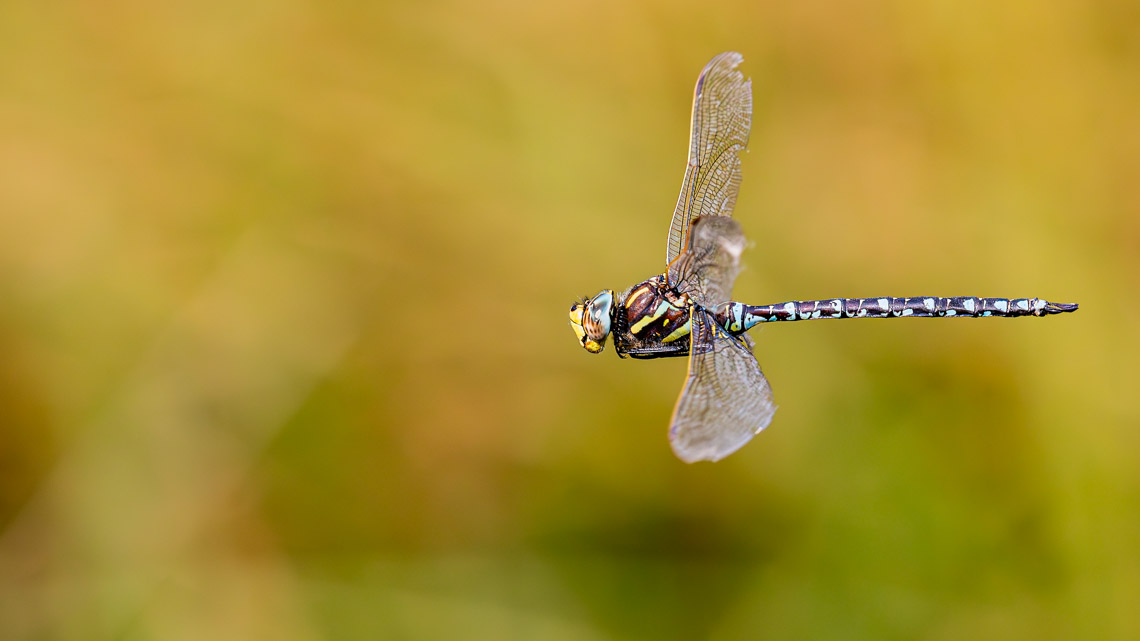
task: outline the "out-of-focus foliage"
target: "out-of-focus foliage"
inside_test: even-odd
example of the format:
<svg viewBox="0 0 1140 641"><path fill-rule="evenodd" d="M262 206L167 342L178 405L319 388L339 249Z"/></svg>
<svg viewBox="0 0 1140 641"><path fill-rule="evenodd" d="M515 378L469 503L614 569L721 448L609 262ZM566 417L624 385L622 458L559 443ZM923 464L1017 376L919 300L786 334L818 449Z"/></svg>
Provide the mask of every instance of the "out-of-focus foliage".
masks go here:
<svg viewBox="0 0 1140 641"><path fill-rule="evenodd" d="M7 639L1134 639L1140 637L1140 325L1140 13L1135 2L611 2L333 3L279 2L8 2L0 3L0 637ZM692 82L707 59L722 50L741 50L755 89L756 117L736 216L754 241L735 294L752 303L843 296L908 295L1038 296L1083 304L1079 313L1050 319L807 323L762 328L755 349L782 405L770 429L723 463L686 466L671 457L664 431L686 367L682 361L632 362L582 352L565 323L573 297L630 285L660 270L668 224L683 170Z"/></svg>

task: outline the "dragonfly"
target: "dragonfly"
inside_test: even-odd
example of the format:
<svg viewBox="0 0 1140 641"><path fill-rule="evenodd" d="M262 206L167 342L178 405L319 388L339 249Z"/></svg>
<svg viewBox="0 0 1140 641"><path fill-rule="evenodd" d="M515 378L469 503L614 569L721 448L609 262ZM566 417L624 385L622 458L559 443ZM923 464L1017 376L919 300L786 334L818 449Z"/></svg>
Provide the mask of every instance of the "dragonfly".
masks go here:
<svg viewBox="0 0 1140 641"><path fill-rule="evenodd" d="M740 269L740 256L747 243L739 223L731 218L741 182L741 153L747 146L752 117L751 83L738 68L744 57L728 51L714 57L699 74L694 91L688 161L668 232L665 271L624 291L604 290L590 298L582 298L569 309L570 324L581 346L592 354L602 352L609 336L619 356L645 359L688 356L688 375L671 417L669 440L675 455L685 462L716 461L738 450L770 423L776 409L771 388L752 352L753 341L746 333L759 324L820 319L934 317L1000 317L1043 316L1076 311L1078 304L1053 303L1039 298L919 297L840 298L751 305L731 300L731 289Z"/></svg>

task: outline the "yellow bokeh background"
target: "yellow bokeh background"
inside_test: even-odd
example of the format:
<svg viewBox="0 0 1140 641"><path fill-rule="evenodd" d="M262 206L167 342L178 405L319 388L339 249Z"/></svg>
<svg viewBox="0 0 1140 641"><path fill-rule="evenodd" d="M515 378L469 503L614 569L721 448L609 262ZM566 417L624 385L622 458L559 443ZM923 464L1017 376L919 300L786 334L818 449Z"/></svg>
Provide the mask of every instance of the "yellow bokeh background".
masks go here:
<svg viewBox="0 0 1140 641"><path fill-rule="evenodd" d="M0 3L0 639L1140 639L1140 305L1140 5L1126 0L1039 2L466 2L11 2ZM754 304L843 296L1025 296L1082 304L1079 313L1045 319L824 322L768 326L753 334L780 407L770 428L720 464L683 465L672 456L664 432L686 368L680 358L637 363L583 352L566 324L575 297L631 285L661 270L668 223L683 171L692 84L705 61L723 50L741 51L755 90L755 119L736 216L752 240L735 297Z"/></svg>

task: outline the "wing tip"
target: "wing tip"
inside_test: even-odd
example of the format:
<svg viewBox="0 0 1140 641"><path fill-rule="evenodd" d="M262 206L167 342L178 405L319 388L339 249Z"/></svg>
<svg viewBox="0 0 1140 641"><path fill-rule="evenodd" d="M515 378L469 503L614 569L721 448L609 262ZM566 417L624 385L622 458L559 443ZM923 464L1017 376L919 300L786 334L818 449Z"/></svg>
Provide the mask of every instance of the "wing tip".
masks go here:
<svg viewBox="0 0 1140 641"><path fill-rule="evenodd" d="M757 435L770 425L778 406L773 404L754 431L741 438L736 442L725 444L726 443L707 442L696 444L682 442L680 434L671 427L670 434L670 445L676 457L686 464L691 464L702 461L716 462L721 460L741 449L746 445Z"/></svg>
<svg viewBox="0 0 1140 641"><path fill-rule="evenodd" d="M745 60L741 53L734 51L725 51L713 57L710 61L710 63L721 61L729 62L732 68L734 68Z"/></svg>
<svg viewBox="0 0 1140 641"><path fill-rule="evenodd" d="M705 79L713 69L719 68L723 68L725 72L732 72L732 75L737 77L739 81L748 85L750 90L751 79L745 79L742 72L738 68L744 61L743 55L734 51L728 51L719 54L711 58L699 75L695 90L695 94L700 95Z"/></svg>
<svg viewBox="0 0 1140 641"><path fill-rule="evenodd" d="M691 464L702 461L717 462L736 452L749 442L754 434L750 434L747 438L729 447L721 447L706 445L699 447L690 447L675 441L671 443L674 454L684 463Z"/></svg>

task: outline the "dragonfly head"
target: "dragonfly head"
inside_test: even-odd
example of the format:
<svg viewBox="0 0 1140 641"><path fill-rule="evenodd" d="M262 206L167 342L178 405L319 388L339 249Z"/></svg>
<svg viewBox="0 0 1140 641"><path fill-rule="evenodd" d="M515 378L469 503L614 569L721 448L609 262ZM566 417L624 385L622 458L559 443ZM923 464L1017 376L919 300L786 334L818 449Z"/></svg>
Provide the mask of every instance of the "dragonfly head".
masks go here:
<svg viewBox="0 0 1140 641"><path fill-rule="evenodd" d="M569 314L571 326L582 346L591 353L600 353L604 348L605 342L610 332L614 294L613 290L604 290L592 298L584 302L575 303L571 308Z"/></svg>

